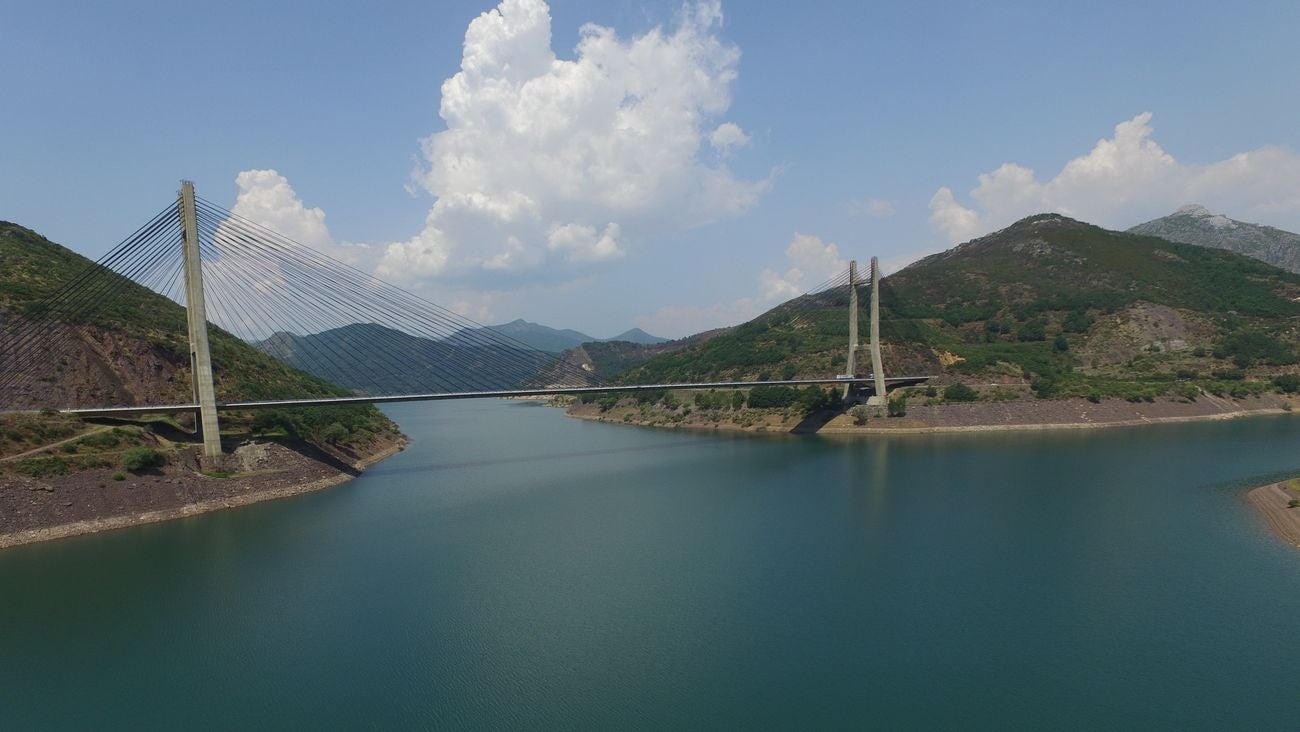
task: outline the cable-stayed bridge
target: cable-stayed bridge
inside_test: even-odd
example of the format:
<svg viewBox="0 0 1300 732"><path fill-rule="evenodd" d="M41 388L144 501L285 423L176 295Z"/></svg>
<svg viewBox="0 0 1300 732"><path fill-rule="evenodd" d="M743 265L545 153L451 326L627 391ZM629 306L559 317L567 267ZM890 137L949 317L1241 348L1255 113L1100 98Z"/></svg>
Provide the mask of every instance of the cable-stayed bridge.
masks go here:
<svg viewBox="0 0 1300 732"><path fill-rule="evenodd" d="M0 348L0 411L54 407L71 414L105 416L194 411L208 456L220 454L218 411L451 399L828 384L843 386L845 399L879 398L890 387L920 383L927 377L884 377L880 360L878 318L878 272L873 258L871 277L871 374L858 375L858 277L856 265L783 306L790 323L798 324L824 309L814 296L839 291L848 293L844 332L847 354L845 373L822 378L646 384L607 384L581 365L541 351L197 197L191 184L183 181L178 197L98 261L89 264L13 318ZM61 375L93 360L91 356L119 365L113 373L87 368L81 382L68 385ZM318 378L304 381L298 370ZM115 336L125 328L131 339Z"/></svg>

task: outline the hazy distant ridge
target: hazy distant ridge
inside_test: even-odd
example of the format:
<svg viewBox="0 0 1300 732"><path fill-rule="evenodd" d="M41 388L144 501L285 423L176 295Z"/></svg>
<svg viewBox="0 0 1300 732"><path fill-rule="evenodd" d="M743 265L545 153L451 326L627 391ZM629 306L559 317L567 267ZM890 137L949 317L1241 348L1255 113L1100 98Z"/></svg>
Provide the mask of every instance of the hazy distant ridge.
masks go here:
<svg viewBox="0 0 1300 732"><path fill-rule="evenodd" d="M1238 221L1212 212L1200 205L1188 205L1180 208L1173 214L1144 223L1129 229L1130 233L1155 236L1172 241L1234 251L1293 272L1300 272L1300 235L1272 227Z"/></svg>

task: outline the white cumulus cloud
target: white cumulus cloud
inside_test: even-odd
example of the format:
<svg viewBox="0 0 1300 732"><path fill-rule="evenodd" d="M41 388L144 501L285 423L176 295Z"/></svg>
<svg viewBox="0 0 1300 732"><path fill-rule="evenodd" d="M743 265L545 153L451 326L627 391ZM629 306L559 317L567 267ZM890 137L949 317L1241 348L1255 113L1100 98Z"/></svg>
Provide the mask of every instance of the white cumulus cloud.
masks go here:
<svg viewBox="0 0 1300 732"><path fill-rule="evenodd" d="M236 215L273 230L294 241L324 250L333 247L334 243L326 224L324 211L319 208L306 208L285 177L271 169L259 170L248 170L238 173L235 180L238 191L235 204L231 210Z"/></svg>
<svg viewBox="0 0 1300 732"><path fill-rule="evenodd" d="M620 226L614 223L608 224L599 234L594 227L570 223L553 227L547 236L548 248L552 251L565 253L574 261L596 261L621 257L624 253L619 244Z"/></svg>
<svg viewBox="0 0 1300 732"><path fill-rule="evenodd" d="M798 296L813 287L844 272L848 267L848 262L841 257L837 246L833 243L824 242L815 235L796 233L785 251L789 267L783 274L770 269L764 270L760 276L764 301L783 300Z"/></svg>
<svg viewBox="0 0 1300 732"><path fill-rule="evenodd" d="M273 169L240 171L236 176L237 196L231 213L279 233L291 240L314 248L330 256L355 265L364 263L372 254L366 246L335 242L325 222L326 215L322 209L306 207L286 178Z"/></svg>
<svg viewBox="0 0 1300 732"><path fill-rule="evenodd" d="M387 247L377 269L378 276L407 281L486 270L526 271L546 266L611 260L625 253L625 237L635 240L676 227L697 225L742 212L757 202L768 183L737 178L725 165L707 163L701 158L702 146L732 150L749 139L738 125L717 120L727 110L741 52L715 35L723 17L718 1L689 5L674 29L656 28L636 37L622 38L613 29L591 24L582 27L573 59L559 59L552 48L549 7L541 0L505 0L471 22L466 32L460 71L443 83L440 115L447 128L423 140L423 162L415 181L436 199L420 234Z"/></svg>
<svg viewBox="0 0 1300 732"><path fill-rule="evenodd" d="M713 148L721 153L729 153L735 149L746 146L750 141L750 136L739 126L731 122L724 122L711 132L708 139Z"/></svg>
<svg viewBox="0 0 1300 732"><path fill-rule="evenodd" d="M1070 160L1056 176L1040 181L1033 170L1010 162L978 177L978 186L969 192L974 205L961 204L948 186L940 188L930 200L930 225L954 243L967 240L1034 213L1053 211L1111 228L1123 228L1171 213L1180 205L1194 201L1238 219L1269 222L1284 228L1300 229L1300 155L1282 147L1263 147L1204 165L1180 163L1153 139L1152 114L1147 111L1115 126L1113 137L1098 140L1090 152Z"/></svg>

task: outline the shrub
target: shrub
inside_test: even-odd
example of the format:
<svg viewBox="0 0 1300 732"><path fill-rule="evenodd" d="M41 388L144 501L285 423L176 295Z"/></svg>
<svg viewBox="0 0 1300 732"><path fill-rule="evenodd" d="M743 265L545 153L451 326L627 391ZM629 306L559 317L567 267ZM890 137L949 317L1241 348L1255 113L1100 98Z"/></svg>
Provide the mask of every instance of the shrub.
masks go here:
<svg viewBox="0 0 1300 732"><path fill-rule="evenodd" d="M1101 399L1101 395L1096 391L1092 391L1086 397L1088 401L1095 404L1100 403Z"/></svg>
<svg viewBox="0 0 1300 732"><path fill-rule="evenodd" d="M1062 326L1064 331L1072 333L1084 333L1088 331L1094 322L1093 318L1085 311L1080 310L1070 311L1063 321Z"/></svg>
<svg viewBox="0 0 1300 732"><path fill-rule="evenodd" d="M1064 352L1069 350L1069 345L1068 341L1064 335L1060 333L1053 342L1054 349L1058 352Z"/></svg>
<svg viewBox="0 0 1300 732"><path fill-rule="evenodd" d="M1178 396L1190 402L1195 400L1200 394L1200 390L1196 385L1188 383L1186 384L1180 384L1175 390Z"/></svg>
<svg viewBox="0 0 1300 732"><path fill-rule="evenodd" d="M1290 394L1300 390L1300 376L1291 372L1286 374L1282 374L1274 378L1272 383L1281 392Z"/></svg>
<svg viewBox="0 0 1300 732"><path fill-rule="evenodd" d="M905 396L899 396L894 398L890 398L887 403L888 416L893 417L904 417L907 413L907 400Z"/></svg>
<svg viewBox="0 0 1300 732"><path fill-rule="evenodd" d="M1033 319L1022 324L1017 333L1017 340L1024 342L1042 341L1046 339L1045 326L1044 320L1039 319Z"/></svg>
<svg viewBox="0 0 1300 732"><path fill-rule="evenodd" d="M163 454L155 449L143 447L137 447L126 450L122 456L122 467L131 472L162 465L165 461Z"/></svg>
<svg viewBox="0 0 1300 732"><path fill-rule="evenodd" d="M756 386L749 393L748 405L752 408L783 408L794 404L799 398L799 391L793 387L783 386Z"/></svg>
<svg viewBox="0 0 1300 732"><path fill-rule="evenodd" d="M855 425L864 425L867 423L870 416L870 411L865 405L859 405L852 408L849 413L853 419Z"/></svg>
<svg viewBox="0 0 1300 732"><path fill-rule="evenodd" d="M116 481L121 481L125 480L125 475L119 471L112 474L112 479Z"/></svg>
<svg viewBox="0 0 1300 732"><path fill-rule="evenodd" d="M103 450L113 448L118 446L125 431L120 428L114 428L114 429L94 434L89 435L79 440L77 444L96 449Z"/></svg>
<svg viewBox="0 0 1300 732"><path fill-rule="evenodd" d="M938 396L938 391L937 387L930 385L926 386L924 392L925 396L932 398Z"/></svg>
<svg viewBox="0 0 1300 732"><path fill-rule="evenodd" d="M68 473L68 464L61 458L54 456L47 457L33 458L21 461L18 466L18 472L33 477L48 477Z"/></svg>
<svg viewBox="0 0 1300 732"><path fill-rule="evenodd" d="M952 402L967 402L976 401L979 397L977 392L969 386L959 383L948 386L944 391L944 400Z"/></svg>
<svg viewBox="0 0 1300 732"><path fill-rule="evenodd" d="M1038 398L1046 399L1056 395L1059 391L1059 386L1057 382L1054 378L1042 377L1032 379L1031 388Z"/></svg>
<svg viewBox="0 0 1300 732"><path fill-rule="evenodd" d="M1290 345L1273 335L1260 330L1244 328L1227 333L1216 345L1214 356L1221 358L1230 358L1240 367L1245 368L1260 362L1276 365L1296 363L1295 353Z"/></svg>

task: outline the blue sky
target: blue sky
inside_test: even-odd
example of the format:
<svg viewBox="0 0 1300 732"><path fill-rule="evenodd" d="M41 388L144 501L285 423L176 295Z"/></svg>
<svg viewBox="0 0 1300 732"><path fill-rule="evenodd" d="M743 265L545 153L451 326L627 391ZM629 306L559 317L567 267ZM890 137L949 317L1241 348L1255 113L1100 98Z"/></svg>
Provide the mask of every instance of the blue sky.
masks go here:
<svg viewBox="0 0 1300 732"><path fill-rule="evenodd" d="M200 194L481 320L498 322L520 317L606 336L636 324L671 337L741 320L822 279L845 260L879 255L890 268L1049 207L1110 227L1125 228L1194 200L1232 217L1300 230L1299 4L1278 3L1079 3L635 2L479 2L253 3L187 7L167 2L0 4L0 218L22 223L89 256L98 256L167 203L182 176L196 181ZM476 50L475 73L459 76L456 122L439 116L443 85ZM476 40L467 48L467 31L485 12Z"/></svg>

